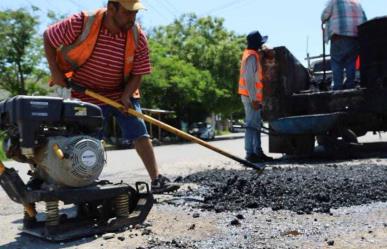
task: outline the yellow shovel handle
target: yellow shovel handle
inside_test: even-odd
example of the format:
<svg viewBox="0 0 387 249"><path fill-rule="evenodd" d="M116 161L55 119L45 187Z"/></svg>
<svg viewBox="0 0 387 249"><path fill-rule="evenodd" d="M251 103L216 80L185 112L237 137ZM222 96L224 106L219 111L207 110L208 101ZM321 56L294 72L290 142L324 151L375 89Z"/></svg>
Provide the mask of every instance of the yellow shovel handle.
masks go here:
<svg viewBox="0 0 387 249"><path fill-rule="evenodd" d="M261 171L263 170L262 166L256 165L248 161L231 154L216 147L215 147L208 143L198 138L184 132L174 127L164 123L154 118L136 111L136 110L130 108L126 110L124 110L124 106L121 104L94 92L86 89L84 92L87 95L116 108L121 110L125 111L131 115L144 120L163 129L176 135L186 140L197 143L205 147L225 156L234 160L248 167Z"/></svg>

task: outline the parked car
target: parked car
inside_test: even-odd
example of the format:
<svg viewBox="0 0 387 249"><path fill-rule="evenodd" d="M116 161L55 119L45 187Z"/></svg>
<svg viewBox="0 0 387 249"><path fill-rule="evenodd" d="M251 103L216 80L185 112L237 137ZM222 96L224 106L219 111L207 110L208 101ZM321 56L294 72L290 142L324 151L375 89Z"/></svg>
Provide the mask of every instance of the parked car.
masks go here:
<svg viewBox="0 0 387 249"><path fill-rule="evenodd" d="M246 128L246 127L245 123L244 123L240 121L232 121L232 123L230 127L229 126L229 131L233 133L238 132L244 132Z"/></svg>
<svg viewBox="0 0 387 249"><path fill-rule="evenodd" d="M196 123L192 123L188 130L188 133L201 139L208 140L213 140L215 137L215 131L212 125L205 122L194 122Z"/></svg>
<svg viewBox="0 0 387 249"><path fill-rule="evenodd" d="M325 83L323 82L324 76L324 63L322 59L312 62L310 67L311 77L312 82L313 82L319 86L322 86L320 85ZM325 86L326 90L330 89L331 83L332 85L333 73L331 67L331 59L327 57L325 64L326 72L325 70L325 75L326 79ZM360 71L356 69L355 80L356 84L360 84Z"/></svg>
<svg viewBox="0 0 387 249"><path fill-rule="evenodd" d="M325 64L325 82L324 79L324 63L322 59L317 59L319 60L314 61L310 64L309 73L310 71L311 80L314 85L321 90L329 90L332 83L332 79L331 62L330 58L327 58Z"/></svg>

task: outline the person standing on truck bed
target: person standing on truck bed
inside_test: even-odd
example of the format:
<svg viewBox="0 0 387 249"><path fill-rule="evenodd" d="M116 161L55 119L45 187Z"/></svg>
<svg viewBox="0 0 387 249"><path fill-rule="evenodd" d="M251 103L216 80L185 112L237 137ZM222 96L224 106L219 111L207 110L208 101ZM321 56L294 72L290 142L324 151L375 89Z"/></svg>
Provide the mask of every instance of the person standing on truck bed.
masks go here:
<svg viewBox="0 0 387 249"><path fill-rule="evenodd" d="M324 35L325 42L331 41L330 53L331 57L331 65L333 76L333 90L340 90L344 88L343 82L344 78L344 70L345 68L346 78L345 88L348 89L355 88L356 59L359 53L358 26L367 20L365 13L359 1L357 0L329 0L321 16L322 23L326 23L326 27Z"/></svg>
<svg viewBox="0 0 387 249"><path fill-rule="evenodd" d="M263 76L259 51L268 38L267 36L262 37L259 31L250 32L247 37L247 47L244 51L241 61L240 74L238 93L241 97L245 112L246 131L245 132L245 142L246 160L255 163L273 160L273 158L266 156L263 152L261 146L261 111L263 96L263 82L262 84Z"/></svg>
<svg viewBox="0 0 387 249"><path fill-rule="evenodd" d="M141 113L139 88L141 84L142 76L150 73L151 69L147 39L140 26L136 24L136 15L139 10L144 8L140 0L109 0L106 8L99 9L94 12L82 12L71 16L47 28L44 34L44 43L45 51L52 77L52 83L62 86L66 86L66 77L91 90L115 101L120 101L127 108L132 108ZM144 121L135 117L129 116L118 110L81 93L73 91L71 96L81 100L99 105L105 118L105 123L109 115L114 115L121 129L124 138L134 142L135 149L142 160L152 181L151 186L153 194L176 190L179 186L160 174L150 139Z"/></svg>

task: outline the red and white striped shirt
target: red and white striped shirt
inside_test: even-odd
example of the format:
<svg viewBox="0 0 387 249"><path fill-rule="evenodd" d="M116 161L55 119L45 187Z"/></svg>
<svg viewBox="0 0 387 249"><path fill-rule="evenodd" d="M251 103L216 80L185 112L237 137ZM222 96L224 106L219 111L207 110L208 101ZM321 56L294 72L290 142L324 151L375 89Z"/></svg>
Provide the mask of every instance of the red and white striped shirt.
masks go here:
<svg viewBox="0 0 387 249"><path fill-rule="evenodd" d="M89 59L74 73L73 80L80 83L89 89L104 96L112 99L116 101L120 100L124 89L123 76L124 58L127 32L121 32L115 35L112 34L102 25L93 51ZM84 14L79 13L48 27L47 31L48 39L52 47L58 48L62 45L69 45L73 43L82 31L83 21ZM138 45L135 52L133 67L131 74L136 75L141 75L150 74L151 70L148 45L145 34L141 31L139 35ZM97 104L103 104L92 98L76 92L72 92L72 96L81 100Z"/></svg>

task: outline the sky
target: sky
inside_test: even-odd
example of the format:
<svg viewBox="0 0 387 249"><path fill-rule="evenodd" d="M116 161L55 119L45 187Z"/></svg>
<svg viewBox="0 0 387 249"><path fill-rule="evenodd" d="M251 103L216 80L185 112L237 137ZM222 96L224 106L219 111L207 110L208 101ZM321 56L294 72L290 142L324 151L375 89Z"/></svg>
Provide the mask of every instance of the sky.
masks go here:
<svg viewBox="0 0 387 249"><path fill-rule="evenodd" d="M310 56L322 54L322 40L320 16L322 11L326 5L327 0L255 0L141 0L148 10L138 12L138 17L141 21L142 26L146 29L156 26L168 24L185 13L194 13L201 17L209 15L224 18L225 28L240 35L247 35L250 31L259 30L261 34L270 36L267 45L271 47L286 46L296 57L301 63L306 64L305 58L308 49ZM42 10L36 13L41 16L41 33L48 21L45 17L47 10L52 10L59 14L69 14L83 10L92 10L106 5L107 0L0 0L0 10L24 8L30 9L31 4L38 7ZM362 5L369 19L387 15L387 0L362 0Z"/></svg>

